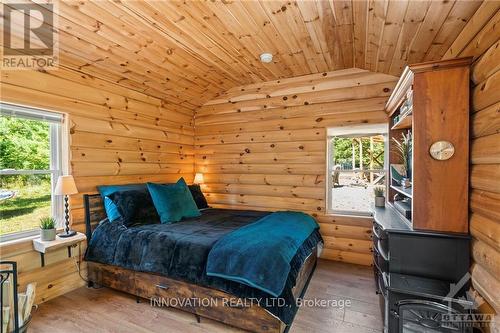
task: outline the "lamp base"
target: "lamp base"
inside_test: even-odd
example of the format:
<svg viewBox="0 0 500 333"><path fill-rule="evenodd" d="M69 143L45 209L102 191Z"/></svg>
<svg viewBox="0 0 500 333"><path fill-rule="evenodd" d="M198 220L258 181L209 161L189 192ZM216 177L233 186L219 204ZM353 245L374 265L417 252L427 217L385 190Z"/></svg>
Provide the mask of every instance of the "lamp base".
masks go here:
<svg viewBox="0 0 500 333"><path fill-rule="evenodd" d="M73 230L69 230L66 234L66 232L59 233L58 236L64 238L75 236L77 233L77 232Z"/></svg>

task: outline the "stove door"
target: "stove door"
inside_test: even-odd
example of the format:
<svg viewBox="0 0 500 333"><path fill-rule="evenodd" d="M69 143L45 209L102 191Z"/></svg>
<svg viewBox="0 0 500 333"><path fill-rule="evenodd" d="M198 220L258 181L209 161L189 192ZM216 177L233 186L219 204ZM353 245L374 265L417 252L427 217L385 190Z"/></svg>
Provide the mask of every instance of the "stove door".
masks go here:
<svg viewBox="0 0 500 333"><path fill-rule="evenodd" d="M447 316L443 319L443 315L452 314L457 314L458 312L442 304L430 301L420 300L405 300L398 303L399 332L404 333L457 333L468 332L463 327L460 322L445 321Z"/></svg>

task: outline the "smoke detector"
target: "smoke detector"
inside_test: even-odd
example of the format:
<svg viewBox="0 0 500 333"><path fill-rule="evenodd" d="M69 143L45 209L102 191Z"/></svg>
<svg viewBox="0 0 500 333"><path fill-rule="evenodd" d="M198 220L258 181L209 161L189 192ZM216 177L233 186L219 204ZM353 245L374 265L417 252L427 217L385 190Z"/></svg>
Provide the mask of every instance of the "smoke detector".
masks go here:
<svg viewBox="0 0 500 333"><path fill-rule="evenodd" d="M268 63L272 62L273 58L273 55L270 53L263 53L260 55L260 59L262 63Z"/></svg>

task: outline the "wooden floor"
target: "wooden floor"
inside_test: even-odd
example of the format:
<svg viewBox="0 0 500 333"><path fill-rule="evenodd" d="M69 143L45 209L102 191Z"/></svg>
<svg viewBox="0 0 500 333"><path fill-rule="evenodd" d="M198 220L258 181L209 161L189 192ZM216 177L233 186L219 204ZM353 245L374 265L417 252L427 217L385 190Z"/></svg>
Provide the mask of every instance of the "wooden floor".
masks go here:
<svg viewBox="0 0 500 333"><path fill-rule="evenodd" d="M137 304L135 297L106 288L96 289L81 288L41 305L34 316L30 331L39 333L116 332L124 333L153 332L241 332L241 331L217 322L202 318L201 323L197 323L194 315L171 308L152 308L147 300ZM350 300L351 305L342 309L333 307L302 307L298 312L290 332L295 333L303 332L334 333L379 333L382 329L382 323L377 296L375 291L371 268L321 260L319 263L304 299Z"/></svg>

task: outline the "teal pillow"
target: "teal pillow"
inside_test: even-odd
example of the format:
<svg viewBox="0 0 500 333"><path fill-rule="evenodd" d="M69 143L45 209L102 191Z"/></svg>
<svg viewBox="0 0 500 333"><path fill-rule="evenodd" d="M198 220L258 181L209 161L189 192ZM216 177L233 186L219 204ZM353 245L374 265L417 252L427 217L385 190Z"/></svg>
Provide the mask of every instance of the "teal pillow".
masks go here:
<svg viewBox="0 0 500 333"><path fill-rule="evenodd" d="M167 224L177 222L184 218L197 217L201 215L186 183L184 179L180 178L177 183L166 185L151 183L147 183L147 186L155 207L160 217L161 223Z"/></svg>

